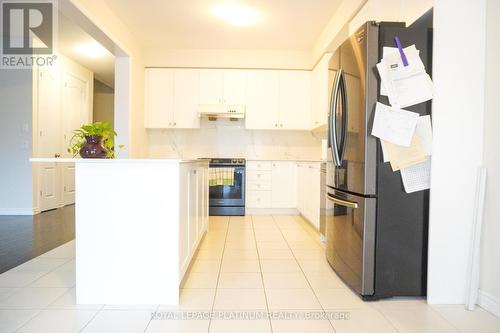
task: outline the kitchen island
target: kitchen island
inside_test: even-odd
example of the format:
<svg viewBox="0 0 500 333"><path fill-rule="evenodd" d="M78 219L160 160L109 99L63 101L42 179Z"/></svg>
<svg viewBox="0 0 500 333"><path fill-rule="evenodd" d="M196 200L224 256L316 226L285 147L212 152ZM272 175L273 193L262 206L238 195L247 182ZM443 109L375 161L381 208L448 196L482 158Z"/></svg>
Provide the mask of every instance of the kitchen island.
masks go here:
<svg viewBox="0 0 500 333"><path fill-rule="evenodd" d="M76 204L75 215L76 261L76 292L77 304L161 304L176 305L179 301L179 287L191 260L208 226L208 162L199 160L139 159L90 159L32 158L31 162L48 163L75 163Z"/></svg>

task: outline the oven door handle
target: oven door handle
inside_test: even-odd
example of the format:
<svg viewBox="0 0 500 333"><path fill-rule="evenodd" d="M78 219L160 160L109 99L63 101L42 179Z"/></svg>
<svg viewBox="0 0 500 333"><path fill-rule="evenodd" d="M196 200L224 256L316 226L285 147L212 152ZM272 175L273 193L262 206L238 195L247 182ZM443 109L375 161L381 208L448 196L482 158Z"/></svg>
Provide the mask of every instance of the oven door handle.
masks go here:
<svg viewBox="0 0 500 333"><path fill-rule="evenodd" d="M336 204L347 207L355 209L359 208L358 207L358 203L341 199L335 196L328 193L327 192L327 197L328 199Z"/></svg>

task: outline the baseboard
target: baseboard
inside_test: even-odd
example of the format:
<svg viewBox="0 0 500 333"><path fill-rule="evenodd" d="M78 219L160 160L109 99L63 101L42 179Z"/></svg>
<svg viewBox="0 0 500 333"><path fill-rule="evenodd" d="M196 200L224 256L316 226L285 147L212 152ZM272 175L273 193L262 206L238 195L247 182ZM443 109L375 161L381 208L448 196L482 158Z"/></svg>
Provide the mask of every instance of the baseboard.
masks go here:
<svg viewBox="0 0 500 333"><path fill-rule="evenodd" d="M287 209L275 208L277 209L269 208L248 208L244 209L246 210L245 214L248 215L299 215L299 214L298 210L294 208Z"/></svg>
<svg viewBox="0 0 500 333"><path fill-rule="evenodd" d="M481 290L479 290L477 304L485 310L500 318L500 299L497 298Z"/></svg>
<svg viewBox="0 0 500 333"><path fill-rule="evenodd" d="M0 215L34 215L36 214L36 210L33 208L0 208Z"/></svg>

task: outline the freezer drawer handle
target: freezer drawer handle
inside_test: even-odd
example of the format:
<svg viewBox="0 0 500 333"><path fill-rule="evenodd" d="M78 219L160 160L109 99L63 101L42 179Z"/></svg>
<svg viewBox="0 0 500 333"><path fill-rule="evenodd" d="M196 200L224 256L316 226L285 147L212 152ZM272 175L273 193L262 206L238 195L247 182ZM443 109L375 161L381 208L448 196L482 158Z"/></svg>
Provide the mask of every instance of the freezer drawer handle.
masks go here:
<svg viewBox="0 0 500 333"><path fill-rule="evenodd" d="M354 209L358 208L358 203L344 200L338 198L328 193L327 194L328 199L332 201L337 204L351 208L355 208Z"/></svg>

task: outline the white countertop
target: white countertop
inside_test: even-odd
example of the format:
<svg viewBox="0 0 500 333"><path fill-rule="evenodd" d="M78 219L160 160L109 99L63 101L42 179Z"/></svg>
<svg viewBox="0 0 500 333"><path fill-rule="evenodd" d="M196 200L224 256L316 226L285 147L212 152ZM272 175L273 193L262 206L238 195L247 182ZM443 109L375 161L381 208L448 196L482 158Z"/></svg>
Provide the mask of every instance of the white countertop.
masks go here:
<svg viewBox="0 0 500 333"><path fill-rule="evenodd" d="M114 159L89 158L85 159L81 158L30 158L30 162L45 163L172 163L176 164L183 163L207 163L208 165L208 160L192 159L136 159L132 158Z"/></svg>
<svg viewBox="0 0 500 333"><path fill-rule="evenodd" d="M252 159L247 159L247 161L275 161L279 162L283 161L284 162L288 161L291 162L316 162L320 163L327 162L326 160L316 159L275 159L256 159L250 158Z"/></svg>

